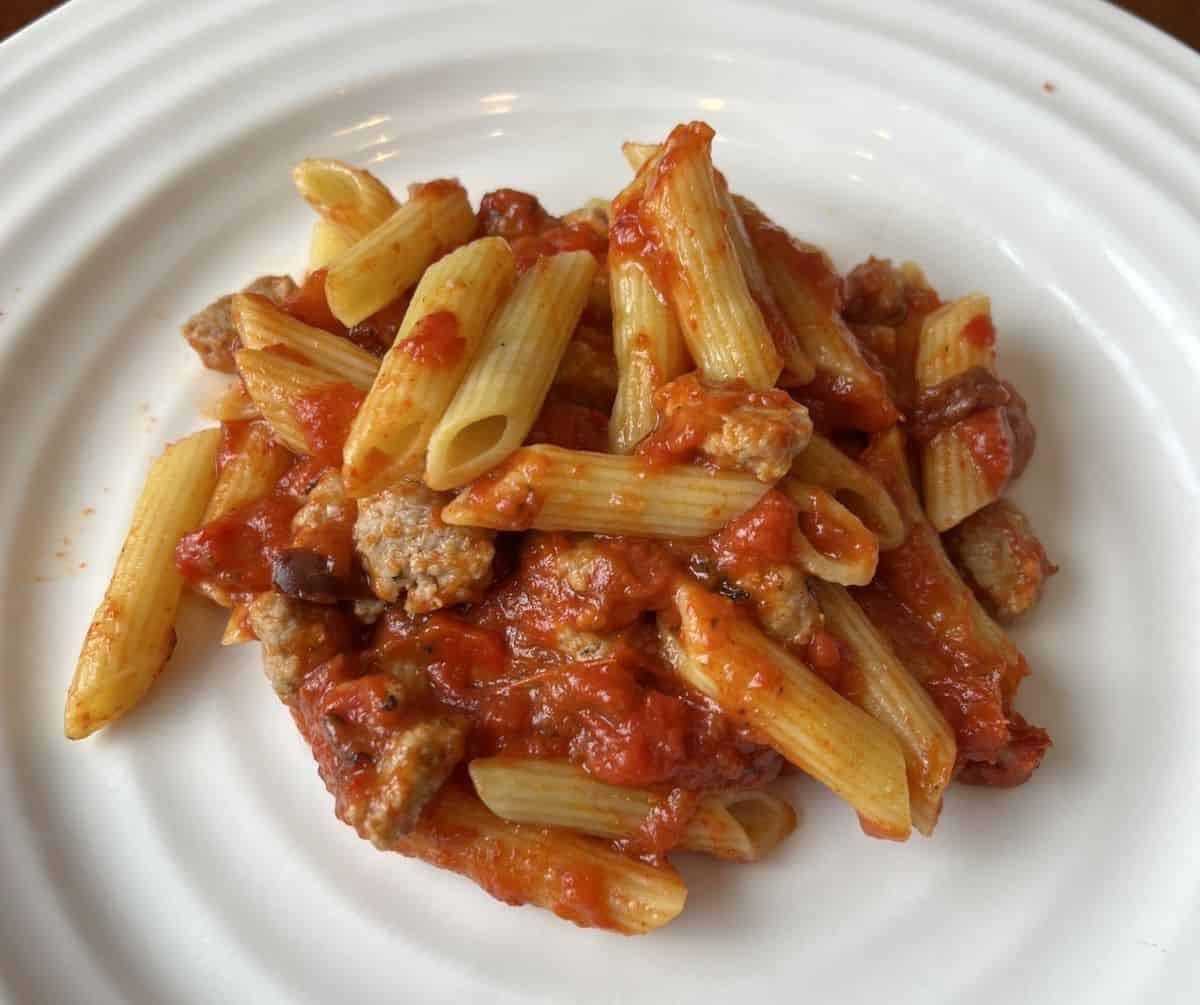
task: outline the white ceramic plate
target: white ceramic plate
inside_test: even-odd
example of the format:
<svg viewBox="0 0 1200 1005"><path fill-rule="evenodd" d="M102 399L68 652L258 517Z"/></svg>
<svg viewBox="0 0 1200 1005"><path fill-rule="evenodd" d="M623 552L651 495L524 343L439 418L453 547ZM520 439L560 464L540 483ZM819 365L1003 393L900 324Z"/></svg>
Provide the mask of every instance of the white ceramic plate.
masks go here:
<svg viewBox="0 0 1200 1005"><path fill-rule="evenodd" d="M437 4L76 0L0 49L0 400L3 662L0 677L0 967L8 994L23 1001L745 1000L914 1002L1189 1001L1200 980L1196 834L1200 828L1199 546L1200 58L1098 2L835 0L788 6L565 4L451 6ZM336 820L308 752L262 678L254 648L218 650L219 615L196 604L185 611L175 660L145 705L114 729L78 746L61 738L62 693L148 463L165 439L192 429L206 378L175 327L193 309L259 272L302 268L309 218L286 174L298 157L323 153L369 164L391 183L457 173L475 194L503 183L534 190L558 211L622 185L621 139L654 137L689 117L706 117L721 133L716 156L735 184L846 266L870 253L919 259L942 292L990 291L1002 334L1001 365L1027 396L1040 432L1038 456L1016 489L1063 569L1019 640L1035 669L1018 704L1057 741L1033 782L1015 792L954 788L936 839L892 846L861 836L850 811L814 785L795 784L802 830L762 867L684 861L690 904L675 925L640 941L576 929L534 909L505 909L463 879L372 850Z"/></svg>

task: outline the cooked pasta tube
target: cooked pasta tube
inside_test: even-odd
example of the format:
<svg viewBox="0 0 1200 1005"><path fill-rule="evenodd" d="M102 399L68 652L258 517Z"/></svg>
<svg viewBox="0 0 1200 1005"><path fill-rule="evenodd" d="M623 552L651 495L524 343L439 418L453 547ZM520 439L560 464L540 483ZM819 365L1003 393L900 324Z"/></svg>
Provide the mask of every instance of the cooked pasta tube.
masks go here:
<svg viewBox="0 0 1200 1005"><path fill-rule="evenodd" d="M788 476L779 485L799 510L801 534L795 537L796 562L812 576L843 585L866 585L875 575L879 554L878 540L859 518L827 491Z"/></svg>
<svg viewBox="0 0 1200 1005"><path fill-rule="evenodd" d="M618 384L609 427L610 449L616 453L630 454L639 442L655 428L659 417L654 404L654 391L684 372L688 364L687 351L671 308L663 301L642 265L633 258L613 253L609 257L610 287L612 296L614 352L618 369Z"/></svg>
<svg viewBox="0 0 1200 1005"><path fill-rule="evenodd" d="M815 367L779 308L739 210L725 181L719 172L715 172L716 185L729 236L752 298L759 307L768 330L784 364L784 370L779 379L782 386L798 386L808 383L815 375ZM630 166L637 171L659 152L659 147L653 144L626 142L621 148Z"/></svg>
<svg viewBox="0 0 1200 1005"><path fill-rule="evenodd" d="M886 552L903 544L906 528L895 503L880 480L845 454L826 438L814 433L805 449L794 459L790 473L796 480L823 488L858 517L876 535L879 550Z"/></svg>
<svg viewBox="0 0 1200 1005"><path fill-rule="evenodd" d="M206 524L270 493L279 479L292 463L292 455L282 446L276 443L266 422L256 421L247 424L234 450L223 461L201 523ZM231 607L229 593L214 581L205 579L194 584L195 588L220 606Z"/></svg>
<svg viewBox="0 0 1200 1005"><path fill-rule="evenodd" d="M436 490L458 487L497 465L523 443L536 419L586 303L597 264L595 257L586 250L541 257L524 273L491 322L454 397L430 436L424 481Z"/></svg>
<svg viewBox="0 0 1200 1005"><path fill-rule="evenodd" d="M500 530L566 530L606 534L624 534L660 538L686 538L707 536L755 504L771 487L749 475L682 465L663 470L651 469L638 457L569 450L545 444L520 448L500 466L469 485L441 511L441 519L447 524L485 527Z"/></svg>
<svg viewBox="0 0 1200 1005"><path fill-rule="evenodd" d="M772 388L783 367L760 310L752 297L728 231L711 160L712 129L700 122L673 129L659 155L642 167L644 188L640 198L640 219L669 260L659 271L692 356L708 383L742 381L755 390Z"/></svg>
<svg viewBox="0 0 1200 1005"><path fill-rule="evenodd" d="M272 346L282 346L286 350L303 358L315 368L329 375L331 379L347 382L365 391L370 388L379 369L379 360L347 339L297 321L265 297L253 294L235 294L232 303L232 316L243 346L250 349L266 349Z"/></svg>
<svg viewBox="0 0 1200 1005"><path fill-rule="evenodd" d="M1002 407L996 406L975 412L934 435L923 447L921 455L925 508L932 525L942 533L999 497L1009 479L1013 466L1012 433ZM917 388L927 390L979 367L995 375L995 334L990 315L990 300L985 296L974 294L938 308L925 319L919 338L915 372Z"/></svg>
<svg viewBox="0 0 1200 1005"><path fill-rule="evenodd" d="M480 799L498 816L515 822L554 826L609 839L634 839L662 797L647 789L606 784L566 761L502 756L472 760L468 770ZM682 851L695 851L742 862L758 861L795 829L795 812L787 802L758 788L707 794L700 798L676 848Z"/></svg>
<svg viewBox="0 0 1200 1005"><path fill-rule="evenodd" d="M296 454L309 455L312 450L303 426L296 415L295 406L297 399L312 396L331 384L329 375L312 366L294 361L264 350L242 349L235 356L239 374L248 393L255 402L277 441Z"/></svg>
<svg viewBox="0 0 1200 1005"><path fill-rule="evenodd" d="M257 406L247 393L241 381L237 379L230 382L204 399L198 410L203 417L221 422L252 420L261 417Z"/></svg>
<svg viewBox="0 0 1200 1005"><path fill-rule="evenodd" d="M581 926L609 928L628 935L643 934L665 925L682 911L688 890L674 869L667 865L652 865L614 851L605 842L552 827L539 827L509 822L495 815L468 789L452 782L445 786L411 833L397 840L395 850L468 877L497 898L511 904L529 903L549 910Z"/></svg>
<svg viewBox="0 0 1200 1005"><path fill-rule="evenodd" d="M462 187L456 182L440 181L417 187L410 199L386 220L336 258L329 266L326 278L326 298L333 315L347 327L356 324L395 300L402 292L417 282L426 268L449 249L470 239L475 227L475 217Z"/></svg>
<svg viewBox="0 0 1200 1005"><path fill-rule="evenodd" d="M901 747L889 730L837 693L794 656L769 639L729 602L690 580L681 580L675 591L675 604L681 627L674 629L669 618L659 615L660 645L669 663L684 682L707 696L725 711L760 732L785 758L830 788L858 811L864 830L875 836L904 840L910 835L911 821L906 766Z"/></svg>
<svg viewBox="0 0 1200 1005"><path fill-rule="evenodd" d="M334 224L319 218L312 224L308 258L308 271L313 272L327 268L336 258L352 246L354 240Z"/></svg>
<svg viewBox="0 0 1200 1005"><path fill-rule="evenodd" d="M900 415L891 401L883 377L867 361L839 314L843 294L841 279L822 250L796 240L770 220L755 204L737 195L733 198L747 229L776 300L791 329L815 367L816 378L804 391L823 401L835 422L872 432L886 428L898 420Z"/></svg>
<svg viewBox="0 0 1200 1005"><path fill-rule="evenodd" d="M208 429L169 445L152 467L135 508L132 521L104 598L90 624L67 696L63 730L69 739L82 739L121 716L138 704L167 663L175 643L174 621L184 582L175 566L175 549L180 537L196 528L205 510L217 478L216 463L221 440L220 429Z"/></svg>
<svg viewBox="0 0 1200 1005"><path fill-rule="evenodd" d="M383 359L378 376L357 415L345 445L343 478L350 496L366 496L422 469L429 440L459 387L496 309L515 281L515 260L505 239L490 236L473 242L440 259L423 274L394 342Z"/></svg>
<svg viewBox="0 0 1200 1005"><path fill-rule="evenodd" d="M300 194L318 214L350 243L358 241L393 215L399 204L387 187L368 171L337 160L325 158L307 158L297 163L292 172L293 181Z"/></svg>
<svg viewBox="0 0 1200 1005"><path fill-rule="evenodd" d="M816 579L810 583L824 617L824 628L849 649L853 678L843 690L852 701L890 729L900 743L906 761L913 824L922 834L931 835L941 810L943 792L951 778L958 752L954 734L928 693L899 660L891 646L843 587Z"/></svg>

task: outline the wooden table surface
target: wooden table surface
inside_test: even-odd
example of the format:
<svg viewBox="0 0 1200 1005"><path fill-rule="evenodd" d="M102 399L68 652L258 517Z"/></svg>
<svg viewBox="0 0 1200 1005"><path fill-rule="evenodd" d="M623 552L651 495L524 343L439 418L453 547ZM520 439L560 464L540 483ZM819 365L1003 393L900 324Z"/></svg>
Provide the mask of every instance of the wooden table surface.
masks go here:
<svg viewBox="0 0 1200 1005"><path fill-rule="evenodd" d="M1200 0L1119 0L1119 5L1136 14L1200 51ZM43 14L60 5L63 0L0 0L0 41ZM1098 4L1106 0L1093 0Z"/></svg>

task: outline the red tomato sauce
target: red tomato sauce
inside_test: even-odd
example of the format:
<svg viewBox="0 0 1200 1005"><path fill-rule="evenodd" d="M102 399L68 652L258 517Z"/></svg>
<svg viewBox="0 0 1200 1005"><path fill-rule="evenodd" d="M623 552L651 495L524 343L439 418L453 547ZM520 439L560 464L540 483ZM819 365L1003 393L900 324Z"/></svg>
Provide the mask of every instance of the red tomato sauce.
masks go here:
<svg viewBox="0 0 1200 1005"><path fill-rule="evenodd" d="M948 433L966 444L976 465L991 492L999 494L1012 476L1014 468L1014 448L1012 431L1003 407L995 407L979 411L959 421Z"/></svg>
<svg viewBox="0 0 1200 1005"><path fill-rule="evenodd" d="M989 347L995 345L996 333L991 317L987 315L978 315L963 328L962 336L966 342L978 347Z"/></svg>
<svg viewBox="0 0 1200 1005"><path fill-rule="evenodd" d="M603 264L608 248L608 239L584 222L565 223L545 210L535 196L515 189L499 189L485 194L481 201L477 219L480 232L487 235L504 237L510 244L515 257L518 274L523 274L540 257L581 250L590 252Z"/></svg>
<svg viewBox="0 0 1200 1005"><path fill-rule="evenodd" d="M280 309L302 323L342 336L347 335L347 329L333 314L326 299L325 286L327 269L320 269L309 273L302 285L292 292L280 305Z"/></svg>
<svg viewBox="0 0 1200 1005"><path fill-rule="evenodd" d="M414 326L411 333L397 347L415 362L433 367L452 367L462 359L466 348L466 340L460 335L457 315L452 311L440 310L424 315Z"/></svg>
<svg viewBox="0 0 1200 1005"><path fill-rule="evenodd" d="M211 582L225 590L232 599L244 601L271 588L273 559L291 544L291 520L300 506L298 500L282 494L272 494L260 500L254 501L204 525L181 539L175 553L176 567L185 581L194 584Z"/></svg>
<svg viewBox="0 0 1200 1005"><path fill-rule="evenodd" d="M604 412L570 401L551 392L547 398L525 442L529 444L546 443L569 449L602 452L608 449L609 416Z"/></svg>
<svg viewBox="0 0 1200 1005"><path fill-rule="evenodd" d="M364 392L343 381L321 386L311 393L297 398L293 403L293 412L304 433L314 458L327 466L341 465L343 448L352 423L365 396Z"/></svg>
<svg viewBox="0 0 1200 1005"><path fill-rule="evenodd" d="M787 392L776 389L759 392L738 384L710 387L703 384L696 373L688 373L662 386L655 392L654 401L659 417L657 428L638 444L635 452L653 466L663 467L696 459L708 437L721 431L726 417L740 409L780 410L792 407L792 402Z"/></svg>
<svg viewBox="0 0 1200 1005"><path fill-rule="evenodd" d="M717 567L720 571L738 573L748 571L756 565L787 562L795 556L794 540L800 515L796 505L779 490L771 490L750 510L731 521L711 538L710 548Z"/></svg>

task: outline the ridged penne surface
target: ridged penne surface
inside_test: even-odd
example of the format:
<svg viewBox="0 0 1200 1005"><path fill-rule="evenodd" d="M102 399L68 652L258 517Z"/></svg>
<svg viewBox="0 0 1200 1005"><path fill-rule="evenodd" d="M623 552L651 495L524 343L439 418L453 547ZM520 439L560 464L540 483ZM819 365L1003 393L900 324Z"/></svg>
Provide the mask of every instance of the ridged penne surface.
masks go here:
<svg viewBox="0 0 1200 1005"><path fill-rule="evenodd" d="M671 308L664 302L642 265L632 258L615 254L608 256L613 314L613 342L618 371L618 384L609 429L610 448L616 453L631 453L638 443L655 428L659 417L652 398L656 390L684 372L688 364L687 351Z"/></svg>
<svg viewBox="0 0 1200 1005"><path fill-rule="evenodd" d="M347 492L353 496L371 495L399 479L422 471L429 439L457 391L481 341L490 319L515 280L515 263L509 246L502 238L488 237L473 242L440 259L423 274L394 342L384 358L376 380L357 414L345 446L343 475Z"/></svg>
<svg viewBox="0 0 1200 1005"><path fill-rule="evenodd" d="M800 533L796 539L796 562L813 577L844 585L864 585L873 579L878 561L879 547L877 538L856 515L825 490L788 476L779 485L800 511Z"/></svg>
<svg viewBox="0 0 1200 1005"><path fill-rule="evenodd" d="M264 350L242 349L236 355L237 368L248 393L254 401L277 441L296 454L307 455L313 452L302 426L296 417L294 405L297 398L311 395L332 383L330 376L314 367Z"/></svg>
<svg viewBox="0 0 1200 1005"><path fill-rule="evenodd" d="M717 703L723 711L755 728L788 760L830 788L857 810L866 830L873 835L904 841L910 833L911 820L905 760L899 743L889 730L837 693L786 650L769 639L731 604L693 582L683 581L676 587L675 604L681 623L677 631L668 619L660 617L660 643L667 659L681 679Z"/></svg>
<svg viewBox="0 0 1200 1005"><path fill-rule="evenodd" d="M319 218L312 225L309 247L308 262L308 271L313 272L327 268L336 258L352 246L354 240L334 224Z"/></svg>
<svg viewBox="0 0 1200 1005"><path fill-rule="evenodd" d="M579 925L614 928L625 934L644 934L666 924L681 912L688 893L683 882L669 865L652 865L617 852L601 841L559 829L511 823L495 815L468 789L450 782L426 811L416 829L396 842L396 850L469 877L494 896L511 903L529 903L549 910ZM594 894L584 899L577 894L582 883ZM494 868L497 861L505 863L503 871Z"/></svg>
<svg viewBox="0 0 1200 1005"><path fill-rule="evenodd" d="M931 523L941 533L1000 497L1012 466L1012 434L1001 407L981 410L936 434L922 449L921 460L925 507ZM977 367L995 373L994 329L990 317L990 301L985 295L971 294L936 310L925 319L919 338L915 375L918 388L929 389ZM975 453L980 446L987 464L981 464Z"/></svg>
<svg viewBox="0 0 1200 1005"><path fill-rule="evenodd" d="M276 344L304 358L314 367L334 380L347 382L362 390L370 389L379 368L379 360L347 339L302 323L281 310L267 298L252 294L235 294L232 304L232 316L244 347L251 349L266 349Z"/></svg>
<svg viewBox="0 0 1200 1005"><path fill-rule="evenodd" d="M385 221L395 212L399 204L387 187L368 171L337 160L325 158L308 158L299 162L292 170L293 182L303 198L325 221L337 229L350 243L359 240Z"/></svg>
<svg viewBox="0 0 1200 1005"><path fill-rule="evenodd" d="M844 587L818 580L810 584L824 615L825 629L849 649L853 670L853 679L844 690L852 701L890 729L900 742L907 766L913 824L922 834L931 835L940 812L943 792L951 778L958 752L954 734L927 692L899 660L886 638L879 632Z"/></svg>
<svg viewBox="0 0 1200 1005"><path fill-rule="evenodd" d="M202 525L218 519L249 503L253 502L270 493L278 480L292 463L292 456L287 449L275 442L268 425L262 421L255 421L248 424L235 450L223 459L217 479L201 522ZM232 603L228 593L214 578L194 582L193 587L220 606L231 607Z"/></svg>
<svg viewBox="0 0 1200 1005"><path fill-rule="evenodd" d="M430 436L425 472L426 484L441 491L462 485L498 464L523 443L536 419L586 303L597 265L595 257L585 250L540 257L519 279L512 291L493 318L454 397Z"/></svg>
<svg viewBox="0 0 1200 1005"><path fill-rule="evenodd" d="M611 785L597 780L581 768L563 761L502 756L472 760L468 769L480 799L499 817L517 822L560 827L608 839L635 839L647 818L664 796L643 788ZM682 851L695 851L742 862L758 861L795 828L795 812L786 801L757 789L708 794L699 799L676 848Z"/></svg>
<svg viewBox="0 0 1200 1005"><path fill-rule="evenodd" d="M386 220L336 258L329 266L326 278L326 296L330 310L339 321L348 326L355 325L390 303L420 279L426 268L449 249L470 239L475 227L475 217L464 190L457 183L435 182L421 188Z"/></svg>
<svg viewBox="0 0 1200 1005"><path fill-rule="evenodd" d="M900 415L889 398L883 377L870 366L838 312L842 294L841 279L822 249L797 241L770 220L753 202L738 195L734 199L779 307L815 370L818 384L808 391L819 392L838 408L837 420L868 431L882 430L897 421Z"/></svg>
<svg viewBox="0 0 1200 1005"><path fill-rule="evenodd" d="M906 532L904 521L888 491L878 479L821 435L814 433L805 449L793 461L791 474L796 480L823 488L854 513L876 536L880 552L901 546Z"/></svg>
<svg viewBox="0 0 1200 1005"><path fill-rule="evenodd" d="M654 158L643 167L646 176L640 215L672 260L663 275L684 339L706 380L715 384L742 380L755 390L772 388L783 366L760 311L752 297L727 228L711 160L712 129L702 124L696 123L674 129L659 158Z"/></svg>
<svg viewBox="0 0 1200 1005"><path fill-rule="evenodd" d="M752 476L681 465L655 470L638 457L569 450L545 444L520 448L500 466L468 486L442 510L441 519L450 524L508 530L565 530L606 534L625 534L659 538L688 538L709 535L757 503L770 487Z"/></svg>
<svg viewBox="0 0 1200 1005"><path fill-rule="evenodd" d="M217 477L217 458L221 440L220 430L210 428L170 445L152 466L134 511L132 521L106 593L89 627L68 693L64 719L65 735L71 739L83 738L130 711L143 697L171 655L175 642L174 621L184 582L175 565L175 549L181 537L196 528L206 508Z"/></svg>

